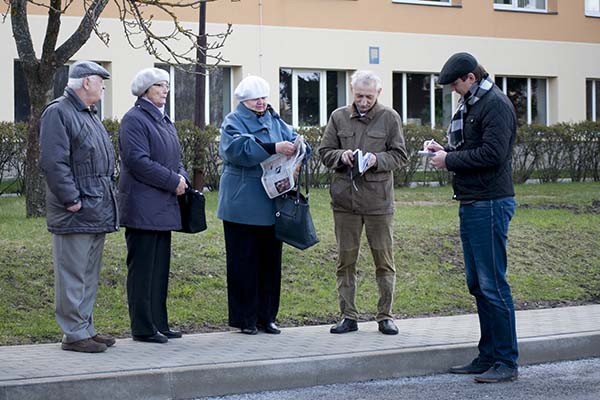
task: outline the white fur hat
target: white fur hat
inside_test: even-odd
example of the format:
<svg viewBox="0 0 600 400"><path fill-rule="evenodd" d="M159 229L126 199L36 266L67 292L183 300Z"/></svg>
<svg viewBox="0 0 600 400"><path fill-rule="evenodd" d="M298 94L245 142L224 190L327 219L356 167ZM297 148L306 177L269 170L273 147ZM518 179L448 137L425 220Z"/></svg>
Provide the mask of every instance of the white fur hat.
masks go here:
<svg viewBox="0 0 600 400"><path fill-rule="evenodd" d="M164 81L169 82L169 73L162 69L156 68L147 68L138 72L134 78L131 85L131 90L132 94L138 97L142 96L148 89L149 87L158 82Z"/></svg>
<svg viewBox="0 0 600 400"><path fill-rule="evenodd" d="M269 83L268 85L267 81L260 77L250 75L245 78L240 82L235 90L234 94L237 100L241 102L251 99L255 99L269 96L270 90Z"/></svg>

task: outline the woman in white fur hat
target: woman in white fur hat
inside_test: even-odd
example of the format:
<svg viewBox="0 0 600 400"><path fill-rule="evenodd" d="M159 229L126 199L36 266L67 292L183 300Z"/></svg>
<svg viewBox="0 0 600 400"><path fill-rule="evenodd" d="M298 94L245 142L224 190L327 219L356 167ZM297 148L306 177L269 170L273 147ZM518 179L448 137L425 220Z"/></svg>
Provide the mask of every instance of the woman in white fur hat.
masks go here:
<svg viewBox="0 0 600 400"><path fill-rule="evenodd" d="M275 213L274 200L268 197L261 182L262 171L260 163L276 153L292 156L297 149L293 143L297 135L292 128L284 122L267 101L270 89L268 84L262 77L248 76L239 83L234 94L239 103L236 109L225 117L221 127L220 154L224 162L219 191L218 217L223 220L226 245L229 325L241 329L242 333L254 335L259 329L271 334L279 334L280 330L275 323L279 307L281 274L282 243L274 235Z"/></svg>

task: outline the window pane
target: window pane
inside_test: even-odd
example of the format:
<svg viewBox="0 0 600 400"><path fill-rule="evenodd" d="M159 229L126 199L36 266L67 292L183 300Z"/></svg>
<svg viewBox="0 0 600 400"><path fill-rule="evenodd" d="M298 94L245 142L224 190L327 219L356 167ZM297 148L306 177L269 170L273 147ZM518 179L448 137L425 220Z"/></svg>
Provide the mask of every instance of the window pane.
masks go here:
<svg viewBox="0 0 600 400"><path fill-rule="evenodd" d="M216 126L220 126L223 120L224 116L230 112L231 97L230 96L230 68L226 67L219 67L211 71L209 77L209 97L210 116L209 120L211 125Z"/></svg>
<svg viewBox="0 0 600 400"><path fill-rule="evenodd" d="M430 74L407 74L407 124L430 125Z"/></svg>
<svg viewBox="0 0 600 400"><path fill-rule="evenodd" d="M320 95L320 87L319 83L320 79L320 74L317 72L298 73L298 122L299 126L319 126Z"/></svg>
<svg viewBox="0 0 600 400"><path fill-rule="evenodd" d="M590 121L594 118L592 118L593 114L593 97L592 99L593 84L591 80L586 80L586 120Z"/></svg>
<svg viewBox="0 0 600 400"><path fill-rule="evenodd" d="M392 91L393 101L392 107L401 117L403 120L403 78L402 80L403 74L401 73L393 73L393 87Z"/></svg>
<svg viewBox="0 0 600 400"><path fill-rule="evenodd" d="M292 70L288 69L280 68L279 89L279 100L280 116L283 120L289 124L292 124Z"/></svg>
<svg viewBox="0 0 600 400"><path fill-rule="evenodd" d="M545 0L518 0L517 3L518 8L534 9L543 10L545 9Z"/></svg>
<svg viewBox="0 0 600 400"><path fill-rule="evenodd" d="M175 102L175 120L179 121L188 119L193 121L194 117L195 97L195 74L180 70L179 68L174 68L175 76L174 94Z"/></svg>
<svg viewBox="0 0 600 400"><path fill-rule="evenodd" d="M445 127L449 125L452 117L452 91L449 85L441 86L443 85L437 85L438 76L434 77L436 83L435 90L435 123L436 127Z"/></svg>
<svg viewBox="0 0 600 400"><path fill-rule="evenodd" d="M532 118L532 124L538 124L547 125L547 119L546 110L547 102L546 83L546 79L535 79L531 78L531 96Z"/></svg>
<svg viewBox="0 0 600 400"><path fill-rule="evenodd" d="M503 92L503 77L499 76L495 76L494 81L497 87L498 86Z"/></svg>
<svg viewBox="0 0 600 400"><path fill-rule="evenodd" d="M597 13L600 12L600 0L586 0L585 4L586 6L586 11L595 12Z"/></svg>
<svg viewBox="0 0 600 400"><path fill-rule="evenodd" d="M345 83L346 79L346 73L343 71L326 71L327 81L327 120L333 111L338 108L346 105L346 87Z"/></svg>
<svg viewBox="0 0 600 400"><path fill-rule="evenodd" d="M23 69L19 60L14 60L14 118L15 122L23 122L28 120L30 112L30 101L28 93L27 86Z"/></svg>
<svg viewBox="0 0 600 400"><path fill-rule="evenodd" d="M494 0L494 3L497 4L511 5L512 4L512 0Z"/></svg>
<svg viewBox="0 0 600 400"><path fill-rule="evenodd" d="M527 124L527 78L507 78L507 95L513 104L515 108L518 122L519 126Z"/></svg>

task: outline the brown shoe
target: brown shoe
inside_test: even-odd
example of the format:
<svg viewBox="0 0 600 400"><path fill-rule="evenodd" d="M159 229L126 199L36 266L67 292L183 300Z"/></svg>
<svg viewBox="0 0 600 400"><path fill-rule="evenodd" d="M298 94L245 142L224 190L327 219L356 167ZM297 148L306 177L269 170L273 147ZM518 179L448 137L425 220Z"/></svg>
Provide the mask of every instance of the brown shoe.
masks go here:
<svg viewBox="0 0 600 400"><path fill-rule="evenodd" d="M103 352L107 350L107 346L105 344L96 342L90 338L70 343L62 343L62 349L64 350L80 352L89 353L96 353Z"/></svg>
<svg viewBox="0 0 600 400"><path fill-rule="evenodd" d="M90 338L96 342L105 344L108 348L109 347L113 346L116 342L116 340L112 337L108 335L100 335L98 334Z"/></svg>

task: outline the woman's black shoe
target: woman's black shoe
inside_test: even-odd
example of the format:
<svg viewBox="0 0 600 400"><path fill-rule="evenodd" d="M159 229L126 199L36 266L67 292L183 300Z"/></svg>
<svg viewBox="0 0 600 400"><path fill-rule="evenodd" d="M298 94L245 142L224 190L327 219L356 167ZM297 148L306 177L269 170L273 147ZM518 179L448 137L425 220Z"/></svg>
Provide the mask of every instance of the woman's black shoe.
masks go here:
<svg viewBox="0 0 600 400"><path fill-rule="evenodd" d="M274 322L270 322L264 325L259 323L258 328L262 330L266 333L273 334L280 334L281 332L280 330Z"/></svg>
<svg viewBox="0 0 600 400"><path fill-rule="evenodd" d="M246 327L248 328L243 328L241 329L241 333L249 335L255 335L259 332L258 331L256 327Z"/></svg>
<svg viewBox="0 0 600 400"><path fill-rule="evenodd" d="M159 332L158 332L153 335L146 335L142 336L138 335L133 335L133 340L136 341L155 343L166 343L168 342L168 338L164 335Z"/></svg>
<svg viewBox="0 0 600 400"><path fill-rule="evenodd" d="M170 339L179 338L183 337L182 336L182 332L169 329L165 331L160 331L160 333Z"/></svg>

